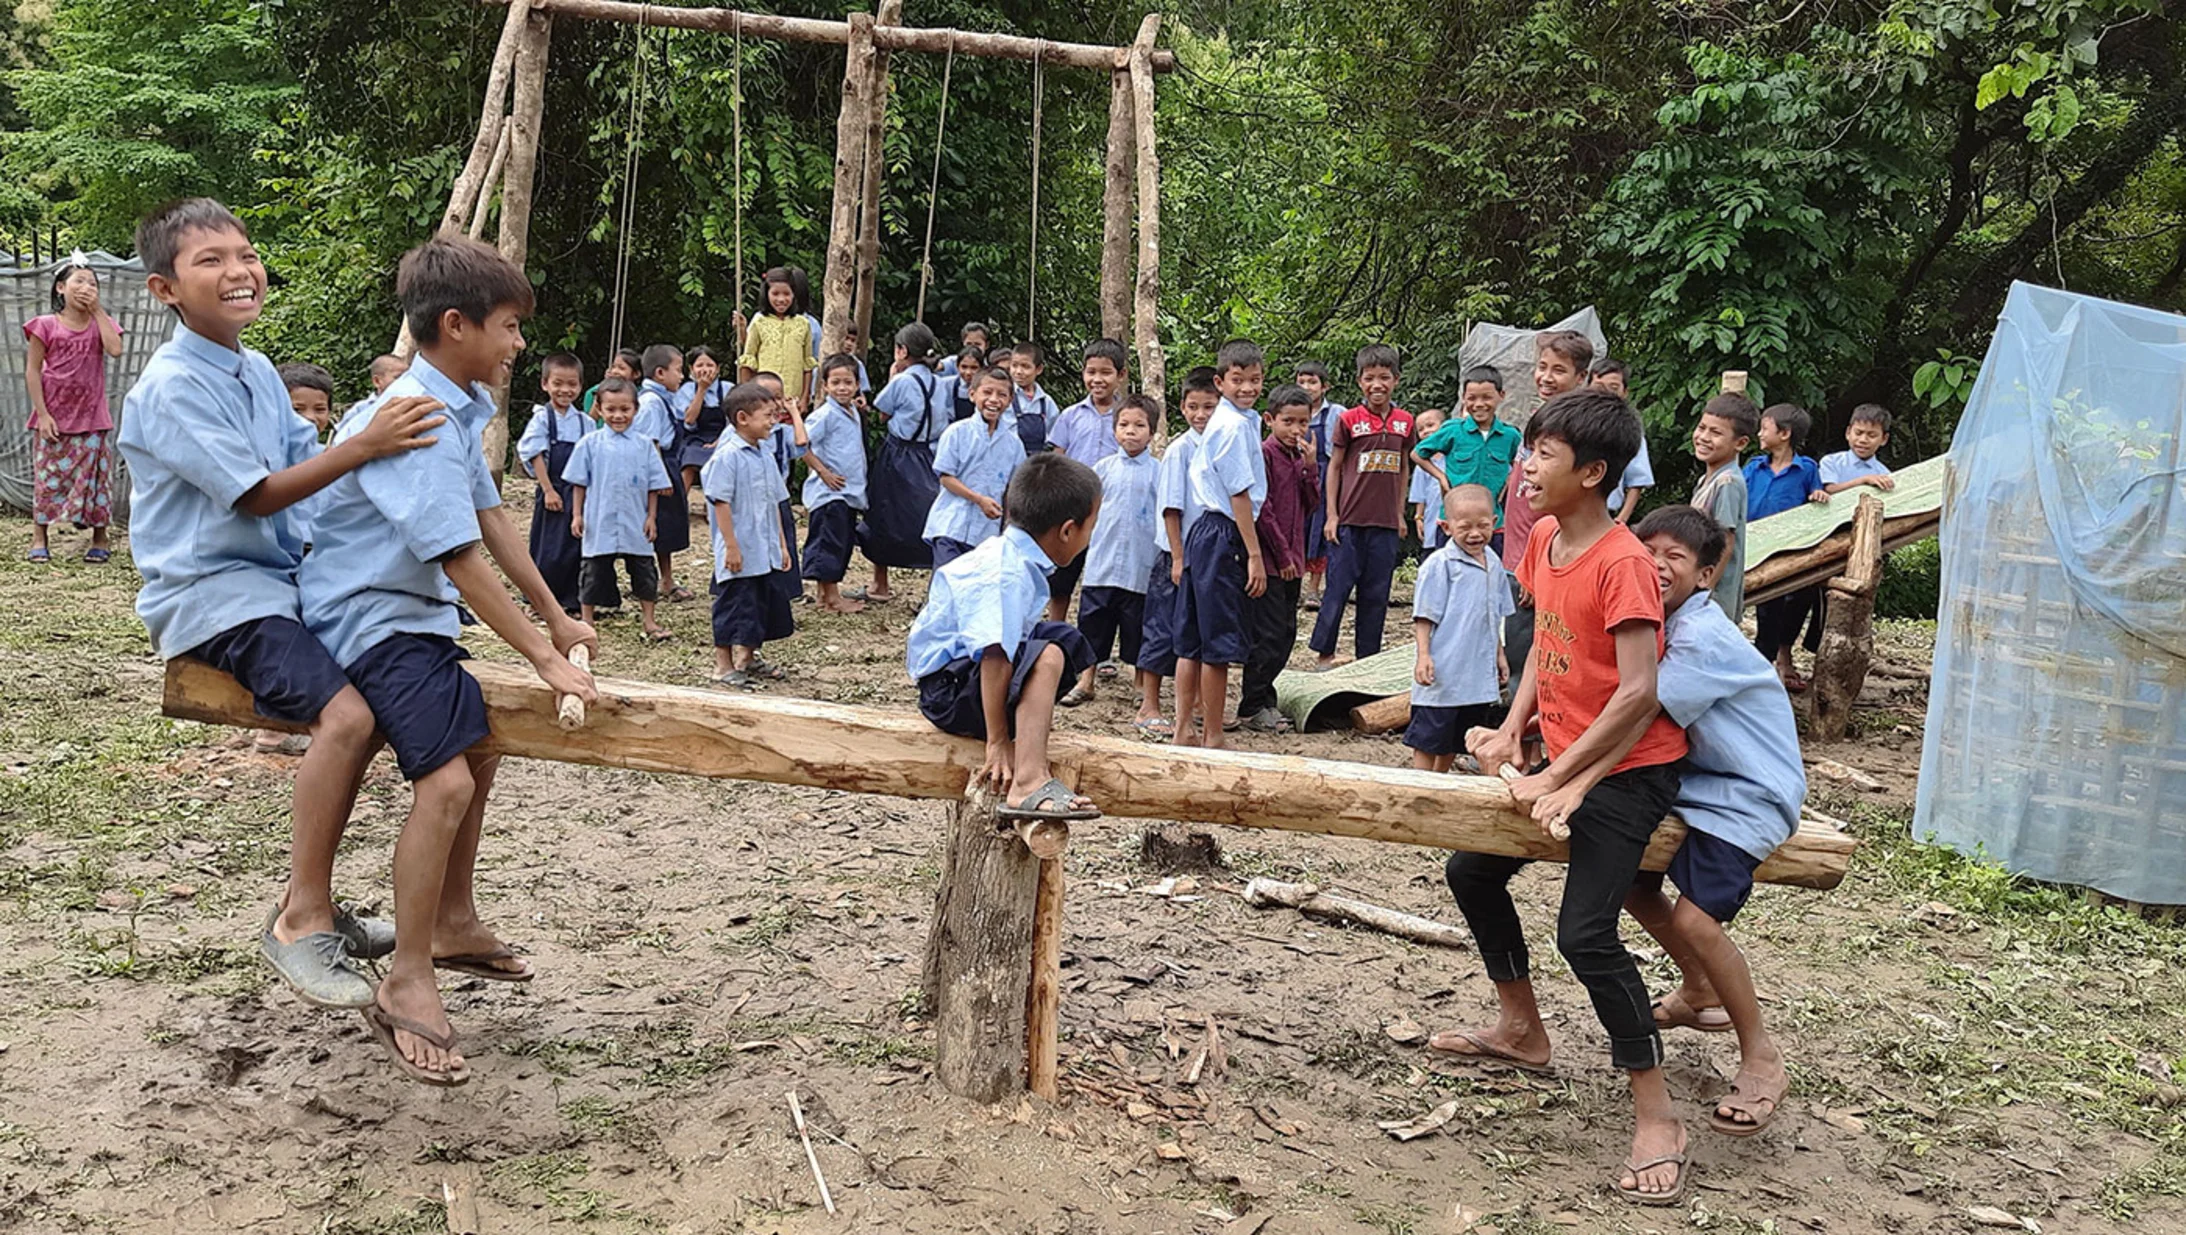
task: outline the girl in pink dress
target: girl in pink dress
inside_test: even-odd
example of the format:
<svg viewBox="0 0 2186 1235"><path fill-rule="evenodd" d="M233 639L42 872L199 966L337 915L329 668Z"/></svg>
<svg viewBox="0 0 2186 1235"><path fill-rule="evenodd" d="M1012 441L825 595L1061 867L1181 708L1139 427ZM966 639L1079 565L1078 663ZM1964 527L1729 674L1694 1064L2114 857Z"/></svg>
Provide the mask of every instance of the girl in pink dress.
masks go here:
<svg viewBox="0 0 2186 1235"><path fill-rule="evenodd" d="M52 290L53 313L32 319L23 326L28 346L26 377L32 410L29 427L33 434L33 533L29 561L49 562L48 526L63 521L92 531L92 542L84 561L100 564L109 560L108 532L112 503L112 420L106 392L105 360L122 352L121 328L100 306L97 273L85 265L73 265L57 273Z"/></svg>

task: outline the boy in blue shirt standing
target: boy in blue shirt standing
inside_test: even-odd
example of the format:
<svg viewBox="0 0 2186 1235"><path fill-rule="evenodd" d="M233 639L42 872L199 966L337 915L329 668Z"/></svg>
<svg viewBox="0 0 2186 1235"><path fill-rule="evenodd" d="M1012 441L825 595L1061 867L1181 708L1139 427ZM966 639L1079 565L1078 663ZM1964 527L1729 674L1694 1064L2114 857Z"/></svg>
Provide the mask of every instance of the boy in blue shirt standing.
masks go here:
<svg viewBox="0 0 2186 1235"><path fill-rule="evenodd" d="M583 559L579 587L582 620L590 625L598 608L619 609L622 599L614 571L619 560L628 572L631 593L638 601L646 640L666 640L671 634L656 621L660 579L653 549L663 495L672 491L673 479L652 441L635 430L636 390L626 379L610 378L600 384L595 403L606 424L581 438L562 473L572 490L571 530L580 538Z"/></svg>
<svg viewBox="0 0 2186 1235"><path fill-rule="evenodd" d="M1198 515L1190 496L1189 469L1202 432L1220 400L1213 368L1201 366L1187 373L1181 386L1181 407L1188 431L1171 441L1161 458L1155 501L1157 523L1153 531L1154 560L1148 574L1144 606L1144 625L1138 662L1142 699L1136 729L1147 740L1164 740L1175 732L1169 721L1160 715L1160 682L1177 674L1176 638L1179 609L1177 601L1184 568L1184 543Z"/></svg>
<svg viewBox="0 0 2186 1235"><path fill-rule="evenodd" d="M1499 558L1488 550L1495 523L1494 498L1484 486L1466 483L1446 493L1443 522L1450 539L1423 563L1416 585L1413 615L1416 653L1411 718L1404 737L1417 769L1448 773L1471 728L1486 726L1511 672L1501 646L1502 623L1515 609L1508 578Z"/></svg>
<svg viewBox="0 0 2186 1235"><path fill-rule="evenodd" d="M1749 523L1813 502L1827 502L1815 460L1797 452L1811 426L1811 418L1805 410L1789 403L1773 405L1761 412L1758 440L1765 454L1747 463L1743 473L1748 494L1747 517ZM1756 648L1774 663L1787 691L1804 691L1806 683L1794 671L1793 648L1808 617L1819 601L1819 585L1756 605Z"/></svg>
<svg viewBox="0 0 2186 1235"><path fill-rule="evenodd" d="M263 354L240 347L240 333L262 313L267 274L242 224L219 202L197 197L160 208L142 221L134 237L151 293L181 319L127 397L117 443L132 477L132 550L144 582L135 607L162 659L191 656L229 673L251 692L259 716L308 726L312 737L293 782L291 867L287 887L261 932L260 953L301 997L317 1006L368 1007L372 986L349 958L382 956L393 943L388 923L356 917L333 903L330 885L336 851L374 745L372 712L325 647L304 629L297 580L305 542L299 505L370 461L435 445L442 406L426 396L386 400L372 423L322 452L314 426L294 413L283 380Z"/></svg>
<svg viewBox="0 0 2186 1235"><path fill-rule="evenodd" d="M772 389L754 380L732 388L724 402L730 429L702 472L701 482L712 512L717 591L713 612L717 683L734 688L752 688L759 682L752 669L764 642L788 638L795 628L786 607L774 604L775 585L769 579L788 562L787 536L779 520L776 496L783 484L779 467L767 445L781 400Z"/></svg>
<svg viewBox="0 0 2186 1235"><path fill-rule="evenodd" d="M840 585L847 571L860 515L867 506L867 464L861 419L857 410L862 369L849 353L828 357L820 366L819 387L826 398L806 420L808 474L801 493L808 512L808 533L800 571L802 578L816 582L821 607L831 613L854 614L864 611L864 602L843 596Z"/></svg>
<svg viewBox="0 0 2186 1235"><path fill-rule="evenodd" d="M1831 496L1862 486L1870 486L1884 493L1895 488L1890 468L1875 456L1888 443L1892 420L1888 410L1879 404L1867 403L1854 408L1846 432L1847 450L1824 456L1818 463L1818 478L1825 492Z"/></svg>
<svg viewBox="0 0 2186 1235"><path fill-rule="evenodd" d="M1144 395L1126 396L1113 414L1113 432L1120 449L1092 465L1102 484L1104 518L1096 525L1085 560L1084 585L1077 626L1087 637L1102 676L1114 675L1106 660L1116 650L1122 662L1135 666L1141 655L1146 587L1155 554L1153 536L1163 523L1156 510L1160 463L1150 451L1155 404ZM1096 672L1089 667L1061 702L1067 707L1080 705L1095 696ZM1159 716L1158 683L1155 679L1152 711L1142 706L1140 720ZM1142 681L1141 702L1146 702Z"/></svg>
<svg viewBox="0 0 2186 1235"><path fill-rule="evenodd" d="M1233 339L1217 351L1216 380L1222 396L1200 437L1189 466L1189 497L1200 513L1184 543L1185 562L1177 599L1177 711L1173 743L1223 749L1228 667L1245 662L1249 652L1246 599L1260 597L1267 588L1266 566L1255 523L1269 486L1256 415L1252 411L1264 384L1264 355L1256 343ZM1198 713L1205 713L1196 739L1190 726Z"/></svg>
<svg viewBox="0 0 2186 1235"><path fill-rule="evenodd" d="M1039 381L1044 372L1045 352L1041 345L1030 341L1012 346L1006 365L991 366L1007 372L1012 378L1015 388L1010 411L1013 428L1020 438L1028 458L1049 448L1049 428L1059 417L1059 410L1053 398L1040 386Z"/></svg>
<svg viewBox="0 0 2186 1235"><path fill-rule="evenodd" d="M1101 503L1101 482L1091 469L1059 453L1042 453L1018 468L1007 490L1008 529L937 571L907 640L906 667L919 686L921 713L942 732L985 740L987 754L976 779L1004 795L1000 814L1004 819L1075 820L1098 818L1100 811L1053 776L1047 754L1054 709L1061 694L1093 660L1089 644L1076 628L1042 619L1050 575L1058 562L1073 559L1088 547Z"/></svg>
<svg viewBox="0 0 2186 1235"><path fill-rule="evenodd" d="M492 981L529 982L534 972L478 919L473 880L484 811L499 759L475 749L488 732L484 699L477 681L462 670L457 597L534 666L549 689L589 700L597 697L591 676L565 659L570 648L597 643L591 628L564 615L527 553L525 539L505 513L481 449L481 433L497 411L491 383L504 380L524 344L520 323L534 302L529 277L492 248L474 240L435 238L404 256L396 292L419 352L408 372L388 388L388 402L350 415L335 444L361 436L402 397L426 396L441 402L450 417L433 446L369 463L336 484L315 532L317 543L299 576L304 619L364 698L415 795L396 850L393 877L397 937L391 967L364 1016L400 1070L425 1084L456 1085L470 1078L435 984L436 967ZM504 572L548 624L544 633L528 621L507 593Z"/></svg>
<svg viewBox="0 0 2186 1235"><path fill-rule="evenodd" d="M1091 467L1118 450L1115 417L1127 375L1127 351L1119 341L1105 337L1085 346L1081 375L1087 397L1059 413L1048 427L1048 445ZM1047 614L1049 621L1066 620L1072 595L1077 589L1087 564L1082 560L1062 565L1051 578L1052 592Z"/></svg>
<svg viewBox="0 0 2186 1235"><path fill-rule="evenodd" d="M1011 380L1003 370L989 367L977 377L973 395L978 415L951 425L942 433L932 465L940 488L923 530L937 569L998 534L1003 513L1001 498L1015 469L1027 459L1023 441L1007 424Z"/></svg>
<svg viewBox="0 0 2186 1235"><path fill-rule="evenodd" d="M676 408L686 401L678 399L684 371L683 354L672 344L654 344L645 350L642 361L645 373L637 401L636 432L655 443L670 474L671 489L657 523L654 547L665 599L679 604L694 600L696 595L678 583L673 570L673 556L690 548L690 518L686 488L675 455L682 437L676 426L681 422Z"/></svg>

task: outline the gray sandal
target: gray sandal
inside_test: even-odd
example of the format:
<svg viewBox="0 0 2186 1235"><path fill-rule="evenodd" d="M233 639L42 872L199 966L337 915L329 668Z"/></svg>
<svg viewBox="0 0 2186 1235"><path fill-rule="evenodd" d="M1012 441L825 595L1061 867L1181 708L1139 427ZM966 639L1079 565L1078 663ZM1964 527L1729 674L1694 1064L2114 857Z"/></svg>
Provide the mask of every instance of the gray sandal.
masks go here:
<svg viewBox="0 0 2186 1235"><path fill-rule="evenodd" d="M1058 779L1051 777L1020 804L1015 806L1004 804L997 809L998 817L1005 820L1057 821L1062 822L1083 821L1101 818L1103 813L1096 807L1076 807L1069 804L1078 796Z"/></svg>

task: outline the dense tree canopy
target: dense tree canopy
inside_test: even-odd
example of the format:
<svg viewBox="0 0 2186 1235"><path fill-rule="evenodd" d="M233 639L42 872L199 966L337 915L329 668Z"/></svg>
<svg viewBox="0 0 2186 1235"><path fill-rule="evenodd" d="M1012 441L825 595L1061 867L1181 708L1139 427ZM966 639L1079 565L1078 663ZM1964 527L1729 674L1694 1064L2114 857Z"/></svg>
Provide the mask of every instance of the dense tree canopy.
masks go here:
<svg viewBox="0 0 2186 1235"><path fill-rule="evenodd" d="M1908 410L1900 448L1924 454L1943 445L2008 283L2024 277L2118 298L2176 307L2186 275L2185 22L2161 0L1760 0L1494 0L1428 7L1400 0L1237 0L1171 12L1163 33L1181 68L1161 81L1165 332L1176 372L1233 333L1259 337L1280 360L1317 356L1342 364L1360 343L1386 338L1405 348L1412 402L1443 402L1469 321L1540 322L1597 303L1656 433L1670 439L1721 368L1748 368L1764 394L1828 410L1832 432L1852 403L1877 398ZM353 374L387 340L394 259L431 226L469 143L502 10L458 0L38 0L0 18L14 57L0 90L0 228L55 222L80 243L125 249L131 220L162 197L213 192L247 214L282 285L257 345ZM840 49L566 22L556 28L530 265L542 295L534 342L597 354L606 345L617 253L632 254L628 334L642 341L723 339L734 306L734 201L742 199L746 284L769 264L823 265ZM1038 301L1027 318L1032 73L1026 64L965 59L950 66L929 319L944 336L973 316L1065 346L1094 334L1106 81L1058 69L1044 81ZM912 316L944 66L941 57L896 56L876 334ZM1142 9L1102 0L1062 8L1003 0L912 0L908 21L1099 42L1127 42ZM636 224L619 234L623 166L641 126ZM741 173L731 157L738 55L745 97ZM782 10L836 16L834 6L792 0Z"/></svg>

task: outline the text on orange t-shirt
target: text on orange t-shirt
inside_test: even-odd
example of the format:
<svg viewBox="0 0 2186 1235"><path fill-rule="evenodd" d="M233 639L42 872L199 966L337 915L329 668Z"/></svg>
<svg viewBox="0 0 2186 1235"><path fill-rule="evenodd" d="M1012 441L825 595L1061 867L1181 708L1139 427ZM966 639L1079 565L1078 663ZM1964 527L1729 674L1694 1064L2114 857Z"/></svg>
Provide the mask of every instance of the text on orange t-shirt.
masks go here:
<svg viewBox="0 0 2186 1235"><path fill-rule="evenodd" d="M1602 713L1620 683L1613 628L1636 620L1654 626L1658 658L1662 647L1663 612L1656 568L1649 552L1627 526L1616 525L1572 561L1558 568L1550 563L1550 551L1558 536L1558 520L1545 516L1536 523L1517 576L1536 600L1534 649L1540 729L1551 758L1559 757ZM1687 754L1684 730L1659 713L1641 738L1612 771L1671 763Z"/></svg>

